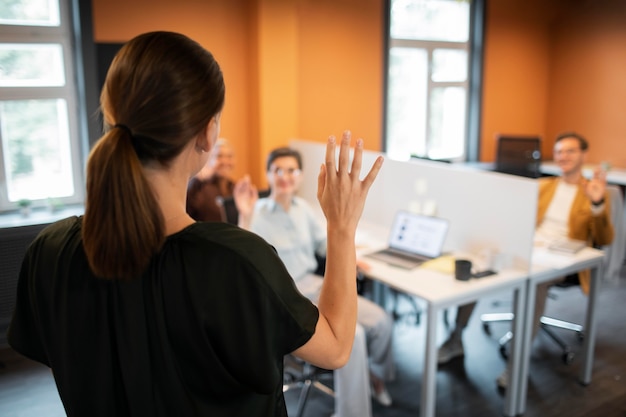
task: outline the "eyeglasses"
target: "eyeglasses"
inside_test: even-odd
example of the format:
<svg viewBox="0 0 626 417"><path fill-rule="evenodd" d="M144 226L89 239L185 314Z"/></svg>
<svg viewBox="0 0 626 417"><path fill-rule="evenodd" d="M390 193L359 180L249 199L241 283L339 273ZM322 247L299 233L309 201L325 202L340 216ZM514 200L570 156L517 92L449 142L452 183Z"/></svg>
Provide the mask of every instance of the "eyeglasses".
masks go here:
<svg viewBox="0 0 626 417"><path fill-rule="evenodd" d="M557 155L572 155L577 154L582 152L583 151L579 148L567 148L563 149L558 149L554 151L554 154Z"/></svg>
<svg viewBox="0 0 626 417"><path fill-rule="evenodd" d="M271 173L281 178L287 175L291 176L296 177L300 176L301 172L301 170L297 168L289 168L285 169L281 168L276 168L270 172L273 172Z"/></svg>

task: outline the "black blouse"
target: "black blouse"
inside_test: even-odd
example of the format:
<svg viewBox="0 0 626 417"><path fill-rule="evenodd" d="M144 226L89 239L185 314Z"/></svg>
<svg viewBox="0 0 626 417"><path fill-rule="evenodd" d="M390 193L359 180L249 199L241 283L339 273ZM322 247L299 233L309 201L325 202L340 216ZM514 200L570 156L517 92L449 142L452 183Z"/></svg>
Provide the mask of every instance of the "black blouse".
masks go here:
<svg viewBox="0 0 626 417"><path fill-rule="evenodd" d="M318 318L318 309L297 291L291 278L271 246L256 235L225 223L196 223L167 238L165 245L142 276L132 280L105 280L94 277L86 261L81 238L82 218L71 217L47 227L29 247L20 272L16 305L8 336L11 346L26 356L51 367L68 416L287 416L282 389L283 356L306 343L313 334Z"/></svg>

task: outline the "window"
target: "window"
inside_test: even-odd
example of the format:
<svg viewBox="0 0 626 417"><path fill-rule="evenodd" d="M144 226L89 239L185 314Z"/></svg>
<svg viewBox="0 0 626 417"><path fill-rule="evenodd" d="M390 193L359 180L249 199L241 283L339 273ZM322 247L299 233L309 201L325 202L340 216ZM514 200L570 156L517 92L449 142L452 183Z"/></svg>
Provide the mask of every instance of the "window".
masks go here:
<svg viewBox="0 0 626 417"><path fill-rule="evenodd" d="M469 58L470 0L389 0L389 39L387 79L385 150L394 159L407 159L412 155L434 159L459 160L465 159L467 123Z"/></svg>
<svg viewBox="0 0 626 417"><path fill-rule="evenodd" d="M71 24L66 0L7 0L0 3L0 211L15 209L21 200L30 200L34 206L47 204L51 201L66 203L77 203L83 201L82 170L78 129L78 117Z"/></svg>

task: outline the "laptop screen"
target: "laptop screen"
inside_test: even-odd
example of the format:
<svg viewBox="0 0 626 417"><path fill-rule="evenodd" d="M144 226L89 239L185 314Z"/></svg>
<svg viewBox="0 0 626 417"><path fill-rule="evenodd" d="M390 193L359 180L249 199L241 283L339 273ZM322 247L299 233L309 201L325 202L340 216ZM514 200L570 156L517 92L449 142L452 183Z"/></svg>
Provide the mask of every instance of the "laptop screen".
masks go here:
<svg viewBox="0 0 626 417"><path fill-rule="evenodd" d="M389 247L432 258L440 256L448 228L448 221L441 218L416 214L405 211L397 212L393 223L389 240Z"/></svg>

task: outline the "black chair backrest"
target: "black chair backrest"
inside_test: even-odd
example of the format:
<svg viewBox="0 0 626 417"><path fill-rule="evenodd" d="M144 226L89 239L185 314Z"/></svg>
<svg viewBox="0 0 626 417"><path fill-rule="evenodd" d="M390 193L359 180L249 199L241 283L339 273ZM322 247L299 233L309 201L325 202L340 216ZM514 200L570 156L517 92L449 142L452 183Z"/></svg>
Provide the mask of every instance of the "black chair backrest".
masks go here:
<svg viewBox="0 0 626 417"><path fill-rule="evenodd" d="M540 168L541 160L541 138L532 136L521 136L499 135L497 139L497 150L495 164L495 171L510 174L533 178L537 178L541 176Z"/></svg>
<svg viewBox="0 0 626 417"><path fill-rule="evenodd" d="M238 223L238 212L233 196L222 198L221 203L223 211L223 220L226 222L237 225ZM267 197L270 193L269 189L265 190L258 191L259 198Z"/></svg>

